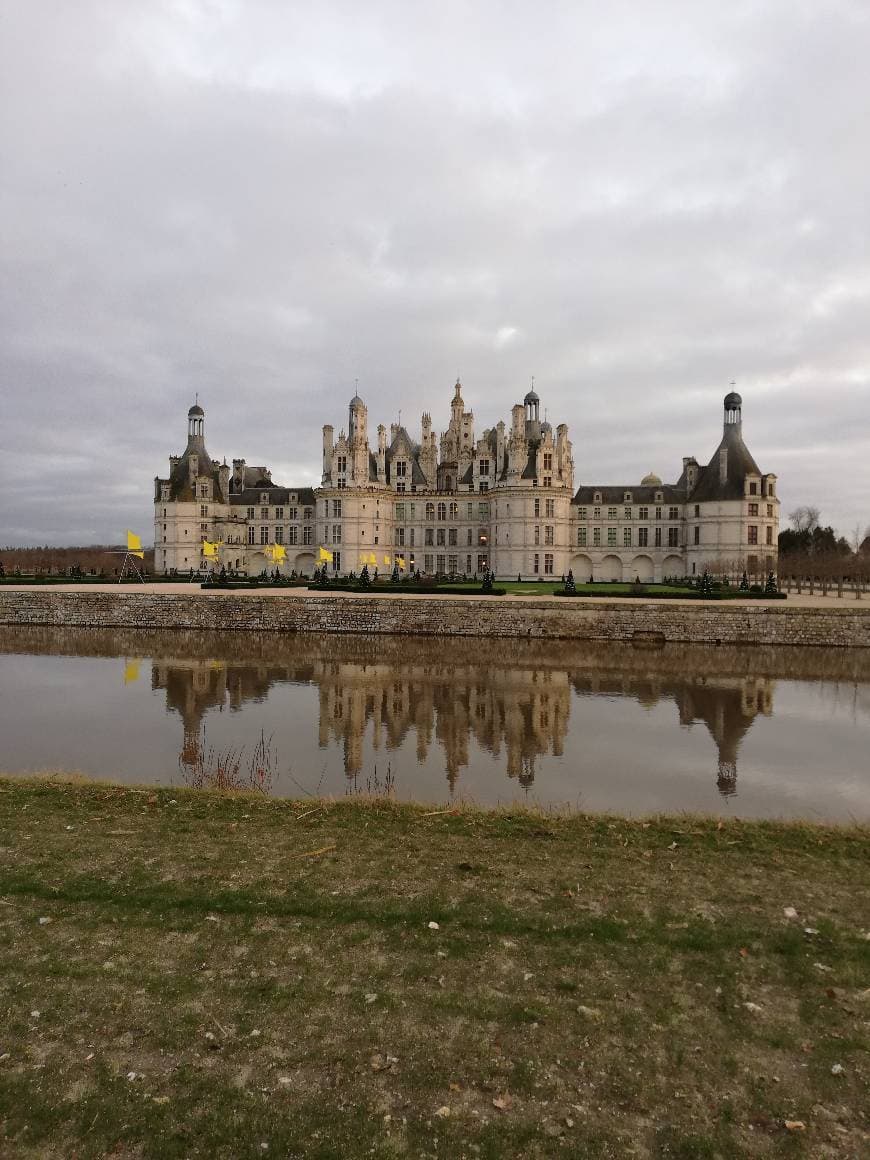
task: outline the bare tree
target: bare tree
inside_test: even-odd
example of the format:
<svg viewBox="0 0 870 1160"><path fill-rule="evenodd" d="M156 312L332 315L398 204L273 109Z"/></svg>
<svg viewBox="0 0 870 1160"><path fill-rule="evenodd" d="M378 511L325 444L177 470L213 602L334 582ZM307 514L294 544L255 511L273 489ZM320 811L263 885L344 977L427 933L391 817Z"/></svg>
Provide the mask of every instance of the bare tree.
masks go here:
<svg viewBox="0 0 870 1160"><path fill-rule="evenodd" d="M795 532L800 533L807 531L812 532L815 528L819 526L820 512L818 508L808 505L804 505L793 510L789 515L789 519Z"/></svg>

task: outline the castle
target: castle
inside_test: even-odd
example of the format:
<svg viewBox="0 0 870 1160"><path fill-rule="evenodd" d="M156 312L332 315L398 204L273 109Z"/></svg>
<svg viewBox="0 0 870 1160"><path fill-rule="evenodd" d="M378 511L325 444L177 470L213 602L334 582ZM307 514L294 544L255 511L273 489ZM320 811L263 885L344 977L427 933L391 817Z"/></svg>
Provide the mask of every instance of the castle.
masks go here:
<svg viewBox="0 0 870 1160"><path fill-rule="evenodd" d="M266 466L249 466L243 458L216 463L205 448L203 408L197 403L188 412L187 445L182 455L170 457L168 477L155 479L155 570L162 574L216 566L252 575L274 569L274 544L285 547L280 571L311 575L322 557L335 574L393 568L443 575L492 573L506 579L558 578L572 571L576 579L649 581L701 574L705 568L762 574L776 567L779 509L775 475L760 471L742 438L742 397L733 391L724 398L724 426L720 443L707 465L685 456L677 482L666 484L655 474L647 474L637 485L575 485L575 466L567 425L541 421L539 396L533 388L511 411L509 427L502 420L476 438L473 412L467 409L457 380L446 430L437 438L429 413L423 413L419 441L398 423L378 426L376 447L370 444L367 406L357 394L349 403L347 431L323 426L321 485L315 488L277 485ZM217 558L204 559L203 542L219 544Z"/></svg>

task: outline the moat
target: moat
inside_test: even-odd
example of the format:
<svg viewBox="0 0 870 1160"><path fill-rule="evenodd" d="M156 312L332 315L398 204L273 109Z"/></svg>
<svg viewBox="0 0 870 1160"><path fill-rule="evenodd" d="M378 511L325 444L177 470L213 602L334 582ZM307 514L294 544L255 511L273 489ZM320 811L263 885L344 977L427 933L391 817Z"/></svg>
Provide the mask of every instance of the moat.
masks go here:
<svg viewBox="0 0 870 1160"><path fill-rule="evenodd" d="M290 635L32 628L0 629L0 770L5 773L60 771L131 783L206 784L213 769L234 752L246 770L262 738L270 751L268 793L293 797L388 790L400 798L439 802L465 800L487 805L516 801L631 814L686 811L742 816L867 821L870 814L870 657L867 650L663 646L655 648L597 643Z"/></svg>

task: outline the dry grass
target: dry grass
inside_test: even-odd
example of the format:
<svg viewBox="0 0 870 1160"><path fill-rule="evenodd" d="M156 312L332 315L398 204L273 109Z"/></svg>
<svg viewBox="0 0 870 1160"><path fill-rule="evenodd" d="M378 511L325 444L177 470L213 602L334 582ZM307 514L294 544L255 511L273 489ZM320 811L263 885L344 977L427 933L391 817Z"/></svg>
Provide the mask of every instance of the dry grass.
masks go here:
<svg viewBox="0 0 870 1160"><path fill-rule="evenodd" d="M868 903L868 831L680 818L640 821L504 811L433 811L381 801L285 802L257 796L5 780L0 789L0 1155L16 1157L281 1157L857 1156L867 1151Z"/></svg>

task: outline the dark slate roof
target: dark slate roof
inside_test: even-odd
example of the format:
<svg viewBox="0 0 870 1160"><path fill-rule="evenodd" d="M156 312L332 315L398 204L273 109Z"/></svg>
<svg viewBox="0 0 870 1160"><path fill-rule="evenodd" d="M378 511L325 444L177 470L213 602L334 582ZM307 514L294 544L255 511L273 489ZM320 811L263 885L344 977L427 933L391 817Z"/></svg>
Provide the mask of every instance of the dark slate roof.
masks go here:
<svg viewBox="0 0 870 1160"><path fill-rule="evenodd" d="M538 477L537 464L537 456L538 448L537 444L530 444L529 447L527 464L522 473L521 479L533 479Z"/></svg>
<svg viewBox="0 0 870 1160"><path fill-rule="evenodd" d="M385 458L388 470L388 478L393 482L390 468L392 461L400 450L412 464L411 483L415 485L426 485L427 479L419 463L420 445L414 442L404 426L398 428L395 436L387 449Z"/></svg>
<svg viewBox="0 0 870 1160"><path fill-rule="evenodd" d="M204 411L198 404L194 404L189 410L188 417L204 417Z"/></svg>
<svg viewBox="0 0 870 1160"><path fill-rule="evenodd" d="M464 473L457 481L458 484L471 484L473 481L473 463L470 463L468 467Z"/></svg>
<svg viewBox="0 0 870 1160"><path fill-rule="evenodd" d="M191 455L196 454L198 458L197 472L198 478L208 478L216 483L218 479L217 466L208 455L202 436L191 436L184 452L170 474L170 498L175 501L189 501L195 498L190 482L189 460Z"/></svg>
<svg viewBox="0 0 870 1160"><path fill-rule="evenodd" d="M237 506L259 506L261 502L260 498L263 493L268 492L270 505L286 505L292 502L289 495L296 495L296 504L314 506L314 490L308 486L296 488L265 483L261 486L251 487L246 488L241 492L230 495L230 504Z"/></svg>
<svg viewBox="0 0 870 1160"><path fill-rule="evenodd" d="M686 499L686 491L673 484L649 487L628 484L620 486L607 486L585 485L578 488L573 499L573 504L592 505L598 502L602 505L622 505L626 502L624 498L626 492L630 493L634 504L655 504L655 494L662 494L661 504L685 503ZM598 493L601 497L599 502L593 498Z"/></svg>
<svg viewBox="0 0 870 1160"><path fill-rule="evenodd" d="M740 424L726 424L721 442L707 466L700 468L698 481L690 497L693 502L742 499L745 491L744 482L747 475L762 475L758 467L743 440ZM727 476L723 483L720 479L719 453L723 449L727 449Z"/></svg>

